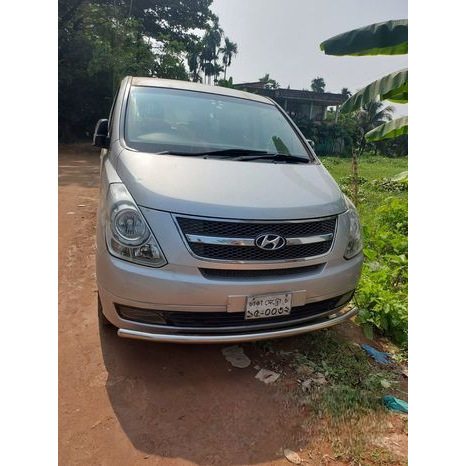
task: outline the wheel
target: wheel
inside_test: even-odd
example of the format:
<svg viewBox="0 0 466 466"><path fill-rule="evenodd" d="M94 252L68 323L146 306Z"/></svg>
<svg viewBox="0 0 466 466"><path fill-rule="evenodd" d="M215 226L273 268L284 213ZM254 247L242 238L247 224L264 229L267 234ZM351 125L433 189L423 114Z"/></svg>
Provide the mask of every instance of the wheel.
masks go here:
<svg viewBox="0 0 466 466"><path fill-rule="evenodd" d="M105 316L103 312L102 304L101 303L100 297L98 294L98 301L97 306L98 314L99 324L105 327L110 328L114 327L114 326Z"/></svg>

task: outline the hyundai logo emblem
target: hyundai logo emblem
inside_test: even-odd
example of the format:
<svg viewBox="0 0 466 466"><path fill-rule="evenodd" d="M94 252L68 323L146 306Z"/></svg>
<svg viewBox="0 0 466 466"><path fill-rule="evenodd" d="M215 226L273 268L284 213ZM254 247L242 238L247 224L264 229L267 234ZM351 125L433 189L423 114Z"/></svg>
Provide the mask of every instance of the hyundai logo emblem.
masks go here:
<svg viewBox="0 0 466 466"><path fill-rule="evenodd" d="M278 250L283 248L286 244L286 240L282 236L275 234L262 234L256 237L255 242L256 246L264 250Z"/></svg>

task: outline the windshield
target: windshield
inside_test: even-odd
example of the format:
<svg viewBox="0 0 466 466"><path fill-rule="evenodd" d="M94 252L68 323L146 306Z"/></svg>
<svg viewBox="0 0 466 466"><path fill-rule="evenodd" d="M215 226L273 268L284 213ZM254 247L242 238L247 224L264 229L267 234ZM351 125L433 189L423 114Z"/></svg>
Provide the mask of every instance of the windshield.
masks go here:
<svg viewBox="0 0 466 466"><path fill-rule="evenodd" d="M239 149L291 155L309 158L309 154L295 131L282 113L273 105L239 98L193 91L133 86L130 91L125 122L125 139L128 146L145 152L175 152L198 153L205 151L232 149Z"/></svg>

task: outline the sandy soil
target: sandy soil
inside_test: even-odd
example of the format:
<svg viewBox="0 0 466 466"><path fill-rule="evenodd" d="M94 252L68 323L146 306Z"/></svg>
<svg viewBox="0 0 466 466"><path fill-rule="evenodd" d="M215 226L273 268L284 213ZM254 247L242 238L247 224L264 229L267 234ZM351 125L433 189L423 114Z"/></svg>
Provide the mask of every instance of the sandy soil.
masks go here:
<svg viewBox="0 0 466 466"><path fill-rule="evenodd" d="M59 465L197 464L202 465L289 464L278 452L283 448L297 449L302 442L301 417L282 392L255 379L255 368L237 369L232 367L221 354L221 346L180 346L133 341L121 339L111 330L99 328L96 309L97 295L94 260L96 211L98 199L99 167L99 151L81 146L68 146L60 149L59 164Z"/></svg>

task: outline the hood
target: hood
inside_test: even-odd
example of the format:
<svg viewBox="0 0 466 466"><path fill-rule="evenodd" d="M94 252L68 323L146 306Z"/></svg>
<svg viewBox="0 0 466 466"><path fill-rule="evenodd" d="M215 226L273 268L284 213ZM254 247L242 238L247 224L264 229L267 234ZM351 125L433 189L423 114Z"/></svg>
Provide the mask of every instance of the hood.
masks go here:
<svg viewBox="0 0 466 466"><path fill-rule="evenodd" d="M211 217L266 220L299 219L327 216L341 213L346 210L346 204L339 187L324 167L319 164L283 164L248 162L167 155L161 155L123 150L118 158L117 173L139 206L176 213Z"/></svg>

